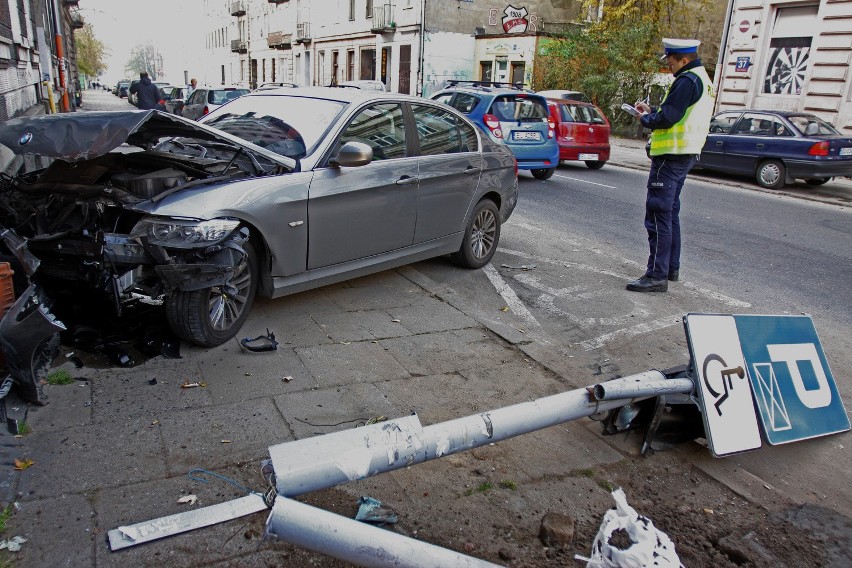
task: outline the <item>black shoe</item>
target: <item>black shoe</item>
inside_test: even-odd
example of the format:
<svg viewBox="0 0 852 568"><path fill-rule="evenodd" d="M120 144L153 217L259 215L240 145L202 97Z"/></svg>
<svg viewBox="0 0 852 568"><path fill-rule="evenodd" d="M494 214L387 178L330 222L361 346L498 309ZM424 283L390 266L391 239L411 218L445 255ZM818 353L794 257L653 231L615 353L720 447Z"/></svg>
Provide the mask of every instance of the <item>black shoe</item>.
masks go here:
<svg viewBox="0 0 852 568"><path fill-rule="evenodd" d="M679 281L679 270L673 270L668 273L668 280L674 282Z"/></svg>
<svg viewBox="0 0 852 568"><path fill-rule="evenodd" d="M664 279L657 280L645 275L638 279L630 282L626 285L626 289L630 291L643 292L666 292L668 287L668 282Z"/></svg>

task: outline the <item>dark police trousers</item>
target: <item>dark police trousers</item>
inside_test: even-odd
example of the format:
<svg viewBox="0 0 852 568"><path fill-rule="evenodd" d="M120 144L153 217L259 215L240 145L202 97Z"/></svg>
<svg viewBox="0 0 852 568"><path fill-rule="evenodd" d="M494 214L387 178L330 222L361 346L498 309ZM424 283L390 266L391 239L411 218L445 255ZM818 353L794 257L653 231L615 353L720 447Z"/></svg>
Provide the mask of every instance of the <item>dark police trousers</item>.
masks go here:
<svg viewBox="0 0 852 568"><path fill-rule="evenodd" d="M688 173L697 161L696 155L663 155L653 157L647 188L645 224L648 234L650 250L646 274L653 279L665 280L671 272L679 270L680 262L681 240L679 216L680 206L680 194Z"/></svg>

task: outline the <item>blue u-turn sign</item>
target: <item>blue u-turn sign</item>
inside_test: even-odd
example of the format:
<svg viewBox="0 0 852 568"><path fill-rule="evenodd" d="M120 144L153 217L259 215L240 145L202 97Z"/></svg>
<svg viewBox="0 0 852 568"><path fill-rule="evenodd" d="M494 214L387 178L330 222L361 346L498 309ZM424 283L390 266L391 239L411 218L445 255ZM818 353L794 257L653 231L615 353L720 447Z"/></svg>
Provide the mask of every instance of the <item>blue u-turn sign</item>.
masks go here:
<svg viewBox="0 0 852 568"><path fill-rule="evenodd" d="M811 318L806 316L778 316L736 315L735 321L752 388L766 439L771 444L781 444L849 430L850 423Z"/></svg>

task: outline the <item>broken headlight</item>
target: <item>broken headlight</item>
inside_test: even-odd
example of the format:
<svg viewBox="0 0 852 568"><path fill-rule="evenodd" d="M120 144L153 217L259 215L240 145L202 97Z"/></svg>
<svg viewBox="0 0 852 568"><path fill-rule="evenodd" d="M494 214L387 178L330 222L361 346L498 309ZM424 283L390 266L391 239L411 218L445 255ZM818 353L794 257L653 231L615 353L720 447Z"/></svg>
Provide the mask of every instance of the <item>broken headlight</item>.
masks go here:
<svg viewBox="0 0 852 568"><path fill-rule="evenodd" d="M207 220L179 219L160 217L148 217L138 222L131 232L131 237L143 237L151 244L171 248L201 248L216 244L227 238L240 224L239 220L222 218Z"/></svg>

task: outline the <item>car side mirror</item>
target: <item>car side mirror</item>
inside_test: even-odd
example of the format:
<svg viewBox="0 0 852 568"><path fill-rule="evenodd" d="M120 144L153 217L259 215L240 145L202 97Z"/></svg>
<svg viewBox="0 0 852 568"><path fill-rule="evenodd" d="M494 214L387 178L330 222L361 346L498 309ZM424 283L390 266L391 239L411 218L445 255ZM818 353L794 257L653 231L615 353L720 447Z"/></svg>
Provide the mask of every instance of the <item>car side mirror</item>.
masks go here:
<svg viewBox="0 0 852 568"><path fill-rule="evenodd" d="M330 165L337 167L356 167L369 164L373 159L373 151L371 147L365 143L350 141L343 144L335 156L329 160Z"/></svg>
<svg viewBox="0 0 852 568"><path fill-rule="evenodd" d="M592 119L592 123L595 124L605 124L605 121L601 118L597 117Z"/></svg>

